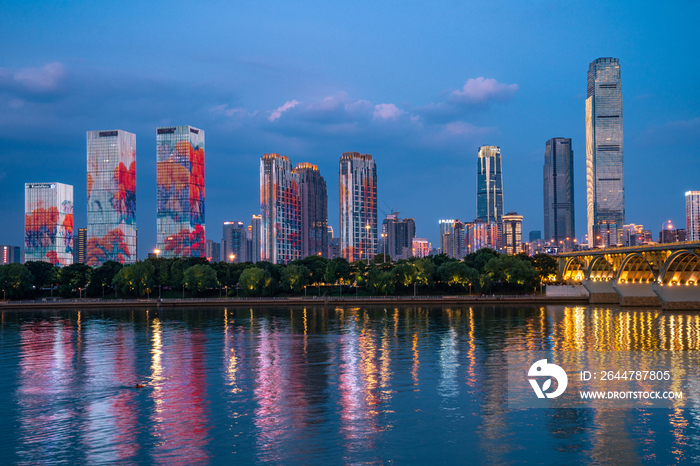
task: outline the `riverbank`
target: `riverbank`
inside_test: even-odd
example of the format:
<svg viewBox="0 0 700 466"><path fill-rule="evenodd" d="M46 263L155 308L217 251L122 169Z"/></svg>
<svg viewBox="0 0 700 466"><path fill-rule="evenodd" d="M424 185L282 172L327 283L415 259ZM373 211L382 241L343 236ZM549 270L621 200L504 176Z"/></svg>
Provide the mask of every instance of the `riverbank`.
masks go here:
<svg viewBox="0 0 700 466"><path fill-rule="evenodd" d="M381 304L419 304L428 305L479 304L559 304L582 305L588 304L588 298L578 297L550 297L541 295L525 296L514 296L494 295L488 296L466 295L457 296L446 295L442 296L366 296L328 297L324 298L314 297L243 298L198 298L180 299L70 299L48 298L42 300L20 301L0 301L0 310L43 309L67 309L100 307L104 308L179 307L225 306L242 307L258 306L313 305L317 306L334 305Z"/></svg>

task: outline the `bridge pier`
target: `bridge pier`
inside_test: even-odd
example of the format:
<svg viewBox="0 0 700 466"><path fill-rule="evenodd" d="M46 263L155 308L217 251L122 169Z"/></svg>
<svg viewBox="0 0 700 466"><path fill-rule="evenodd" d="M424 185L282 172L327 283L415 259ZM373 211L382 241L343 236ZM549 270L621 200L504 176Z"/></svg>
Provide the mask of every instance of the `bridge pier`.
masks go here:
<svg viewBox="0 0 700 466"><path fill-rule="evenodd" d="M589 304L620 304L620 296L613 288L611 280L597 280L583 279L583 286L589 291Z"/></svg>
<svg viewBox="0 0 700 466"><path fill-rule="evenodd" d="M612 288L615 289L619 296L619 304L622 306L632 306L655 307L662 306L662 301L652 288L652 283L619 283L618 281L614 280L612 284Z"/></svg>
<svg viewBox="0 0 700 466"><path fill-rule="evenodd" d="M652 286L653 290L661 300L663 310L700 310L700 286L696 285L677 285L661 284L654 282Z"/></svg>

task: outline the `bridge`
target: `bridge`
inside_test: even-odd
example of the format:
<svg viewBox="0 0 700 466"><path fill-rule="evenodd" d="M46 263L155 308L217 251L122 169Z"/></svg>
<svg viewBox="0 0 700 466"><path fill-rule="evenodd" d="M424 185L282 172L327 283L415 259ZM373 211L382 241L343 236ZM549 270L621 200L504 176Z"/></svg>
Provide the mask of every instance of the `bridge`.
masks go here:
<svg viewBox="0 0 700 466"><path fill-rule="evenodd" d="M558 280L570 284L581 284L589 291L591 304L613 303L625 306L660 306L666 310L700 310L700 242L689 242L671 243L599 249L559 254Z"/></svg>

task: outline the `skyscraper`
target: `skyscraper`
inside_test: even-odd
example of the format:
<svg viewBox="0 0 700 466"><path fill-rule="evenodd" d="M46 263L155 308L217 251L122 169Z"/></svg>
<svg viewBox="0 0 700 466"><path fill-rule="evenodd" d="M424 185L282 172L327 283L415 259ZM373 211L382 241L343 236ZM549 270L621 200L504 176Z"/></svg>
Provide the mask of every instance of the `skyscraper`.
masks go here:
<svg viewBox="0 0 700 466"><path fill-rule="evenodd" d="M313 255L320 255L326 258L328 251L327 228L328 224L326 183L317 166L309 163L298 163L294 170L298 176L301 214L301 259Z"/></svg>
<svg viewBox="0 0 700 466"><path fill-rule="evenodd" d="M73 259L73 263L78 263L85 264L87 259L87 228L78 228L77 231L74 228L74 242Z"/></svg>
<svg viewBox="0 0 700 466"><path fill-rule="evenodd" d="M523 216L519 215L515 212L510 212L503 216L503 245L506 254L517 254L523 251L522 246L522 224Z"/></svg>
<svg viewBox="0 0 700 466"><path fill-rule="evenodd" d="M20 247L16 246L6 245L0 245L0 265L4 265L21 262L21 256Z"/></svg>
<svg viewBox="0 0 700 466"><path fill-rule="evenodd" d="M373 258L377 251L377 181L376 166L371 154L361 154L357 152L344 152L340 160L339 175L340 207L340 239L341 255L350 262L362 259Z"/></svg>
<svg viewBox="0 0 700 466"><path fill-rule="evenodd" d="M440 244L441 252L452 258L461 259L466 255L465 248L465 224L457 219L443 219L439 220L440 234Z"/></svg>
<svg viewBox="0 0 700 466"><path fill-rule="evenodd" d="M614 244L622 242L622 227L625 222L623 124L623 114L621 88L621 72L618 58L600 58L589 64L586 106L586 161L588 233L589 243L595 243L594 225L603 224L614 224L618 236L610 241ZM605 231L611 230L606 227Z"/></svg>
<svg viewBox="0 0 700 466"><path fill-rule="evenodd" d="M247 260L256 263L261 261L261 215L253 215L251 220L250 231L251 249L251 253L247 258Z"/></svg>
<svg viewBox="0 0 700 466"><path fill-rule="evenodd" d="M412 257L412 252L413 246L412 241L415 236L415 222L413 218L398 218L399 211L388 215L382 224L380 247L377 253L385 253L394 260L401 259L407 259Z"/></svg>
<svg viewBox="0 0 700 466"><path fill-rule="evenodd" d="M180 257L205 257L205 131L189 126L157 127L157 247L161 252L161 257L167 258Z"/></svg>
<svg viewBox="0 0 700 466"><path fill-rule="evenodd" d="M266 154L261 158L260 173L261 245L261 260L279 264L286 264L301 257L301 230L300 225L301 219L299 190L297 173L292 170L291 164L288 158L275 153Z"/></svg>
<svg viewBox="0 0 700 466"><path fill-rule="evenodd" d="M245 262L247 259L246 247L247 233L244 222L238 221L223 222L223 236L221 244L221 250L223 257L223 261L232 263Z"/></svg>
<svg viewBox="0 0 700 466"><path fill-rule="evenodd" d="M552 138L546 142L545 157L543 172L545 239L557 245L564 245L566 250L572 250L575 237L574 184L573 151L571 147L571 139L565 138Z"/></svg>
<svg viewBox="0 0 700 466"><path fill-rule="evenodd" d="M87 253L86 264L98 267L107 261L116 261L126 265L136 262L136 138L134 134L119 129L109 131L87 131Z"/></svg>
<svg viewBox="0 0 700 466"><path fill-rule="evenodd" d="M219 262L221 259L221 244L212 240L206 240L205 247L205 255L207 259L211 262Z"/></svg>
<svg viewBox="0 0 700 466"><path fill-rule="evenodd" d="M700 241L700 191L689 191L685 193L686 201L686 223L687 241Z"/></svg>
<svg viewBox="0 0 700 466"><path fill-rule="evenodd" d="M477 218L484 222L495 222L500 223L503 215L503 197L501 163L501 155L500 148L496 146L483 146L479 148L477 166Z"/></svg>
<svg viewBox="0 0 700 466"><path fill-rule="evenodd" d="M25 183L25 236L24 245L25 261L42 261L61 266L73 264L73 186L60 183Z"/></svg>

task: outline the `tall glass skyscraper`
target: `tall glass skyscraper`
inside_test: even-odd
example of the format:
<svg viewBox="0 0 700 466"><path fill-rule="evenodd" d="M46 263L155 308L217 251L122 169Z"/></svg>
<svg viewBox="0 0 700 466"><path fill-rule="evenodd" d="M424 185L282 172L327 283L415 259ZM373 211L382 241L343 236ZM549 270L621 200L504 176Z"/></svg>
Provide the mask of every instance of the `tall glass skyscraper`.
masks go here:
<svg viewBox="0 0 700 466"><path fill-rule="evenodd" d="M340 160L339 175L340 207L340 239L341 255L350 262L374 257L377 252L378 225L377 218L377 181L376 166L371 154L361 154L357 152L344 152Z"/></svg>
<svg viewBox="0 0 700 466"><path fill-rule="evenodd" d="M205 257L205 131L189 126L157 128L157 247L160 251L160 257L168 258L179 257Z"/></svg>
<svg viewBox="0 0 700 466"><path fill-rule="evenodd" d="M500 148L496 146L483 146L479 148L477 166L477 219L484 222L501 222L503 214L503 197L501 163L501 155Z"/></svg>
<svg viewBox="0 0 700 466"><path fill-rule="evenodd" d="M41 261L63 266L73 264L73 186L60 183L25 183L25 238L24 242L25 254L25 261Z"/></svg>
<svg viewBox="0 0 700 466"><path fill-rule="evenodd" d="M301 219L301 257L305 258L311 255L319 255L326 257L328 253L327 225L328 221L327 208L327 194L326 183L317 166L309 163L298 163L293 171L298 175L299 187Z"/></svg>
<svg viewBox="0 0 700 466"><path fill-rule="evenodd" d="M685 193L686 201L686 237L687 241L700 241L700 191L689 191Z"/></svg>
<svg viewBox="0 0 700 466"><path fill-rule="evenodd" d="M593 243L595 225L606 224L615 224L618 232L616 243L622 243L622 227L625 222L623 127L623 114L621 88L621 74L619 60L615 58L598 58L589 65L586 107L586 168L587 190L587 215L589 244Z"/></svg>
<svg viewBox="0 0 700 466"><path fill-rule="evenodd" d="M543 171L544 225L545 239L563 247L567 250L572 250L575 237L574 190L574 176L573 153L571 145L571 139L565 138L552 138L546 142L545 157Z"/></svg>
<svg viewBox="0 0 700 466"><path fill-rule="evenodd" d="M260 171L261 247L261 260L279 264L285 264L301 258L301 242L300 225L301 219L299 190L297 173L293 169L288 158L275 153L266 154L261 158Z"/></svg>
<svg viewBox="0 0 700 466"><path fill-rule="evenodd" d="M136 263L137 245L136 216L136 158L135 154L136 140L135 134L120 130L87 131L87 235L86 260L88 265L99 266L108 261L115 261L125 264Z"/></svg>

